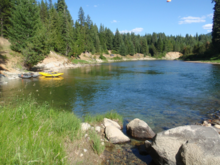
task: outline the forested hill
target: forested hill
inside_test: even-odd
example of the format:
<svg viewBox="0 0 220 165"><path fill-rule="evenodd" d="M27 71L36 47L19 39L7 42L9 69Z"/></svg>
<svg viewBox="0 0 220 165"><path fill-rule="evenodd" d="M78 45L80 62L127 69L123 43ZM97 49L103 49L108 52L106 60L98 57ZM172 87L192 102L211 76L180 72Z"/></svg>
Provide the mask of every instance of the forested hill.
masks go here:
<svg viewBox="0 0 220 165"><path fill-rule="evenodd" d="M0 33L2 37L8 38L12 44L11 48L15 51L20 52L24 55L26 60L25 63L28 65L32 65L43 59L49 52L49 50L53 50L67 56L77 56L86 51L92 52L92 54L97 54L108 53L108 50L112 50L112 53L118 53L122 55L141 53L156 57L160 57L164 56L166 52L173 51L178 51L184 54L197 53L204 53L209 47L211 40L211 36L205 35L198 35L192 36L187 34L186 36L167 36L163 33L159 33L147 34L143 36L137 35L133 33L121 34L117 28L116 31L112 31L103 25L98 26L92 22L90 16L85 14L82 8L79 9L77 20L73 20L66 4L64 0L60 0L56 3L52 5L52 0L48 2L43 0L39 3L35 0L22 0L18 1L12 0L1 0L0 9L0 14L1 28Z"/></svg>

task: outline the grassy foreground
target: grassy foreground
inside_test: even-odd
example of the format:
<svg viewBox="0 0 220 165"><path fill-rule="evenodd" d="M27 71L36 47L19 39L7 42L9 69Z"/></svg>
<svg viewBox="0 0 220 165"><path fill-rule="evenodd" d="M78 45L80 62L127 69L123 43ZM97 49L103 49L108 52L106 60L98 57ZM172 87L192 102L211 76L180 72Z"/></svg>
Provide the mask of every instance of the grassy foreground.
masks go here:
<svg viewBox="0 0 220 165"><path fill-rule="evenodd" d="M0 143L0 160L1 164L69 164L66 152L64 143L66 139L71 140L74 144L74 141L79 141L82 137L83 133L81 131L81 120L74 115L73 113L69 112L59 111L52 109L46 104L40 105L33 100L29 99L24 101L20 101L15 107L8 105L0 107L0 136L1 134ZM94 131L90 135L93 146L94 152L100 155L104 149L100 144L100 140Z"/></svg>

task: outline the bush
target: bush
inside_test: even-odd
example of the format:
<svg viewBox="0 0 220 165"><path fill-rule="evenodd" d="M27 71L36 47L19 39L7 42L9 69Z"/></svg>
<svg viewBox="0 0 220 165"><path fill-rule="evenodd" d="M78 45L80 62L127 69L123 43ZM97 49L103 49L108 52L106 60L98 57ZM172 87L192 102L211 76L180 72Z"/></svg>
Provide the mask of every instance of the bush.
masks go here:
<svg viewBox="0 0 220 165"><path fill-rule="evenodd" d="M105 56L104 57L102 53L99 58L103 60L107 60Z"/></svg>
<svg viewBox="0 0 220 165"><path fill-rule="evenodd" d="M115 60L122 60L122 57L117 56L111 59Z"/></svg>
<svg viewBox="0 0 220 165"><path fill-rule="evenodd" d="M112 50L111 54L112 53L113 54L117 54L118 52L116 50Z"/></svg>

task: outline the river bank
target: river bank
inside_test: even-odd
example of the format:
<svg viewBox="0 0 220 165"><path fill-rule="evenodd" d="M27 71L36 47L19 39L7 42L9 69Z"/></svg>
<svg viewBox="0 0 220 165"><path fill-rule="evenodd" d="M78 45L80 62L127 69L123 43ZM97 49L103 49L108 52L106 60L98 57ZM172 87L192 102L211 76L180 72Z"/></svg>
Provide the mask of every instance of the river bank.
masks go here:
<svg viewBox="0 0 220 165"><path fill-rule="evenodd" d="M0 114L1 123L0 128L1 138L0 142L1 146L0 156L2 164L27 164L31 163L42 164L83 164L87 165L96 164L100 164L103 160L103 152L105 148L103 133L103 127L98 124L106 117L119 122L122 122L122 117L115 112L110 112L96 116L85 116L84 120L90 123L95 128L85 132L81 119L75 116L72 112L62 111L51 108L49 104L40 104L35 100L30 98L24 99L15 98L12 105L1 103Z"/></svg>
<svg viewBox="0 0 220 165"><path fill-rule="evenodd" d="M220 64L219 60L218 62L216 61L217 62L213 61L184 61L184 62L197 63L211 64Z"/></svg>

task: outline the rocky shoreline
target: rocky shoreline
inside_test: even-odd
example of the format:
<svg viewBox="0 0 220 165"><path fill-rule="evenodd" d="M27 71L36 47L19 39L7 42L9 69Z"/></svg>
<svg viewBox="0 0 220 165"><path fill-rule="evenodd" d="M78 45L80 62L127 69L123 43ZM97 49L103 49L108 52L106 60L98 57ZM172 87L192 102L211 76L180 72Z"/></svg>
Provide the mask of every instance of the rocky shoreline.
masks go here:
<svg viewBox="0 0 220 165"><path fill-rule="evenodd" d="M218 118L208 120L199 125L191 125L181 126L174 128L161 132L155 134L148 125L147 123L139 119L135 119L129 122L126 126L126 131L127 135L123 134L122 127L116 122L105 118L103 122L103 133L105 140L105 144L106 148L104 152L104 159L102 164L129 164L133 165L137 164L141 164L145 165L150 164L161 165L166 164L173 165L178 164L185 165L194 164L199 165L220 164L220 129L218 128L220 125L219 115ZM84 123L83 123L85 127L89 123ZM86 130L90 129L90 127L86 127Z"/></svg>

